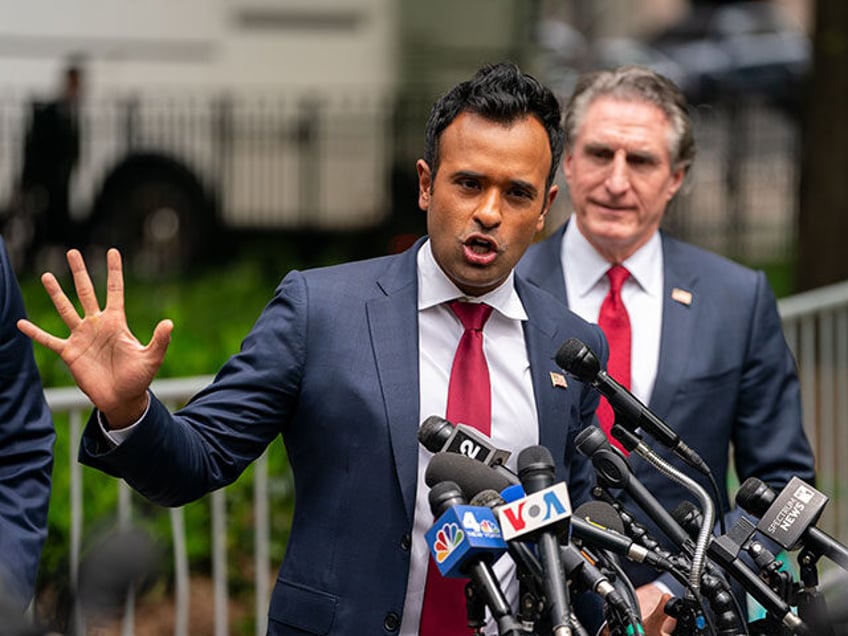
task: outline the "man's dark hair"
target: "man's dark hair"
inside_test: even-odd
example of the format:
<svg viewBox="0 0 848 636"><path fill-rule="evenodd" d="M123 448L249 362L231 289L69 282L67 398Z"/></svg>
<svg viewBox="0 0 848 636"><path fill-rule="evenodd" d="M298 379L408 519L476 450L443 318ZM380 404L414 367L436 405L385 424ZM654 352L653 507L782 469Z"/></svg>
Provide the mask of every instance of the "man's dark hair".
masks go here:
<svg viewBox="0 0 848 636"><path fill-rule="evenodd" d="M473 113L497 123L510 124L527 116L534 116L543 124L549 139L552 160L546 188L551 186L558 172L563 150L563 136L560 105L554 93L532 76L524 73L515 64L502 63L481 67L470 80L459 83L439 98L432 108L426 127L426 142L424 159L430 168L433 181L438 170L440 134L462 113Z"/></svg>

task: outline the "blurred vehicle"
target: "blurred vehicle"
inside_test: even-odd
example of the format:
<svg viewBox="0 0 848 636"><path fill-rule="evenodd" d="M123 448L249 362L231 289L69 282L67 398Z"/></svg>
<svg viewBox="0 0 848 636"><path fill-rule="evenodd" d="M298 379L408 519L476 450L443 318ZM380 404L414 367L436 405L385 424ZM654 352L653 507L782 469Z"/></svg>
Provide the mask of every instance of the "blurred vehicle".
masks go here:
<svg viewBox="0 0 848 636"><path fill-rule="evenodd" d="M564 97L571 93L580 74L580 69L584 68L590 57L589 43L582 33L570 24L558 19L549 18L539 22L536 29L536 37L539 48L541 76L557 95Z"/></svg>
<svg viewBox="0 0 848 636"><path fill-rule="evenodd" d="M593 67L601 69L612 69L620 66L635 65L648 67L673 81L685 91L688 78L683 68L676 62L664 53L648 44L634 38L622 37L610 37L597 40L592 47L592 53Z"/></svg>
<svg viewBox="0 0 848 636"><path fill-rule="evenodd" d="M759 97L793 114L797 114L801 105L802 88L811 63L811 44L807 35L793 22L779 5L765 0L755 0L721 5L695 5L683 20L652 39L649 45L678 64L684 75L681 85L691 102L697 104L751 97Z"/></svg>
<svg viewBox="0 0 848 636"><path fill-rule="evenodd" d="M22 149L34 102L52 94L57 71L71 55L82 59L86 80L78 110L79 158L69 185L69 213L79 245L119 245L136 268L165 271L193 265L205 255L215 258L240 239L284 235L313 262L323 252L371 255L390 237L403 230L403 242L424 232L424 215L417 212L415 160L420 156L423 126L434 98L459 75L469 74L484 60L508 56L520 63L529 56L533 39L515 24L535 24L534 6L521 0L508 0L486 10L489 19L481 22L476 4L439 0L445 9L413 0L373 0L257 2L253 0L145 0L68 0L57 5L53 0L0 0L3 20L0 26L0 223L11 252L30 253L36 226L26 197L20 195ZM64 246L46 245L44 261ZM444 21L448 9L455 19Z"/></svg>

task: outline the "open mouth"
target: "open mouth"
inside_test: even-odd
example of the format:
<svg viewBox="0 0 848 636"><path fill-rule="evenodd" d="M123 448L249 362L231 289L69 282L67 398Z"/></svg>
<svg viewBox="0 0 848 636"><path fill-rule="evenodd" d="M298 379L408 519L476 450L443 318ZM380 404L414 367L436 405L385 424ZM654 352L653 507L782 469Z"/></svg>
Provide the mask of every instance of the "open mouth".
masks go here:
<svg viewBox="0 0 848 636"><path fill-rule="evenodd" d="M492 242L481 238L473 238L464 243L469 250L478 255L483 255L488 253L494 251L494 246Z"/></svg>
<svg viewBox="0 0 848 636"><path fill-rule="evenodd" d="M475 236L467 239L464 243L464 249L466 261L475 266L488 266L497 258L498 254L497 244L493 241L481 236Z"/></svg>

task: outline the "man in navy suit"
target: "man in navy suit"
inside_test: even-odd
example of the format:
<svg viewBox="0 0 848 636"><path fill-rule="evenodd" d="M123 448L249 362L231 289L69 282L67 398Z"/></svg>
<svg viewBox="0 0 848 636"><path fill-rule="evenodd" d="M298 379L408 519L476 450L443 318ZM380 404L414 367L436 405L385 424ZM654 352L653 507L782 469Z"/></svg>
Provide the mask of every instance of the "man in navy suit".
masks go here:
<svg viewBox="0 0 848 636"><path fill-rule="evenodd" d="M50 495L55 433L50 413L45 400L30 341L16 327L17 321L25 317L23 299L2 239L0 239L0 625L12 618L5 612L22 613L32 599L42 548L47 535L47 514Z"/></svg>
<svg viewBox="0 0 848 636"><path fill-rule="evenodd" d="M779 491L794 474L805 480L813 480L814 459L802 426L799 387L794 361L785 341L774 296L764 275L667 236L659 228L667 206L680 187L695 155L694 139L683 96L674 84L646 68L630 67L584 75L578 82L566 109L564 171L573 208L571 219L550 237L530 248L517 269L529 280L554 294L586 320L596 321L609 285L605 274L612 265L623 265L630 273L621 292L632 329L631 391L700 454L718 481L723 510L729 510L727 483L730 455L740 482L754 475ZM638 458L630 459L636 475L669 511L692 495ZM648 585L639 590L645 610L656 604L661 586ZM710 489L705 478L684 466L665 449L654 447L659 453ZM656 577L654 571L633 575L638 585ZM640 519L655 528L643 514Z"/></svg>
<svg viewBox="0 0 848 636"><path fill-rule="evenodd" d="M60 355L96 407L81 443L80 460L124 479L141 493L164 505L181 505L230 483L281 434L295 479L295 509L290 538L269 608L270 634L417 634L428 555L422 534L433 523L421 477L430 455L417 441L418 426L427 416L444 414L451 361L463 328L444 303L459 297L495 307L482 335L492 380L492 439L496 446L517 452L536 443L550 448L556 460L557 477L568 482L575 505L587 497L590 471L574 449L573 436L592 420L598 397L586 385L562 378L552 359L560 344L573 335L584 340L606 360L606 343L600 330L567 311L554 297L514 276L513 268L542 226L558 189L553 183L563 149L559 106L552 92L511 64L487 67L449 91L434 105L428 124L425 158L418 161L419 205L427 213L428 235L402 254L286 275L238 353L221 368L214 382L174 416L147 389L163 360L174 325L166 320L158 324L148 345L139 344L125 322L120 254L109 250L106 306L101 310L80 253L70 250L68 260L83 313L81 317L50 273L43 282L71 334L61 340L23 320L21 330Z"/></svg>

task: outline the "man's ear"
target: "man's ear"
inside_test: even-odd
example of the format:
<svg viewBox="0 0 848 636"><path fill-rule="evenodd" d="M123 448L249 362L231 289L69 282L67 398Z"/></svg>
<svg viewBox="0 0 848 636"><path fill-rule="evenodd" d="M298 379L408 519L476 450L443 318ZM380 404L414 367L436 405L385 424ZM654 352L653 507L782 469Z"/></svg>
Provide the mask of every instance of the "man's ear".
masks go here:
<svg viewBox="0 0 848 636"><path fill-rule="evenodd" d="M536 231L541 232L544 228L545 222L550 209L558 194L559 190L558 185L552 185L547 194L545 205L539 217L537 224Z"/></svg>
<svg viewBox="0 0 848 636"><path fill-rule="evenodd" d="M685 168L681 167L673 171L671 182L667 192L667 201L671 201L682 185L686 174Z"/></svg>
<svg viewBox="0 0 848 636"><path fill-rule="evenodd" d="M418 174L419 188L419 196L418 200L419 208L425 211L429 209L430 201L430 192L432 187L431 172L430 167L423 159L419 159L416 163L416 169Z"/></svg>

